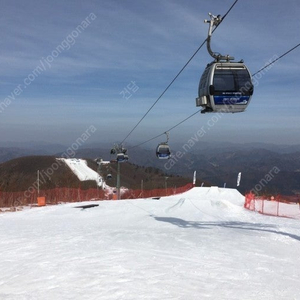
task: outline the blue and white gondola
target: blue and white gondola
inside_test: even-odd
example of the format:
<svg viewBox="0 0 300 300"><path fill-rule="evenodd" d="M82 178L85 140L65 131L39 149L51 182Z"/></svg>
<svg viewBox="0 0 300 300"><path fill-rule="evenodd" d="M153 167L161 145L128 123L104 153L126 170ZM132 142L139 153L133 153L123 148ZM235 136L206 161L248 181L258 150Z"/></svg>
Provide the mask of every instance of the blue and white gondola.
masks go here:
<svg viewBox="0 0 300 300"><path fill-rule="evenodd" d="M247 67L241 62L224 62L219 61L208 64L201 77L198 92L198 98L196 98L196 106L204 107L201 113L212 112L224 112L233 113L242 112L246 109L250 102L254 89L250 73Z"/></svg>

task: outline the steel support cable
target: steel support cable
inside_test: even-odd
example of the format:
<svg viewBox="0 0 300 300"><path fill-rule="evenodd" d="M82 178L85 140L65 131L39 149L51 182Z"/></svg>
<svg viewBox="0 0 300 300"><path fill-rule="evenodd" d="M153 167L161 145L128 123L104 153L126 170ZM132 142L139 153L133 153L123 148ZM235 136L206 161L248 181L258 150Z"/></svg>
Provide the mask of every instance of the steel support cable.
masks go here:
<svg viewBox="0 0 300 300"><path fill-rule="evenodd" d="M175 125L169 129L158 135L143 142L128 149L132 149L136 147L140 146L153 140L165 134L165 132L169 132L183 123L201 111L201 110L202 109L198 110L194 113ZM271 62L253 74L252 77L261 72L266 68L285 56L300 46L300 42L299 44L295 46L281 55L275 60Z"/></svg>
<svg viewBox="0 0 300 300"><path fill-rule="evenodd" d="M250 76L254 77L257 74L261 72L266 68L273 64L277 61L279 60L294 50L298 47L300 46L300 42L299 44L295 46L281 55L273 61L269 63L259 70Z"/></svg>
<svg viewBox="0 0 300 300"><path fill-rule="evenodd" d="M152 105L138 122L122 141L121 144L125 143L124 142L132 133L139 125L148 114L158 102L163 96L175 81L187 66L190 62L203 46L205 44L206 40L206 38L201 45L198 48L187 62L177 74L170 83L160 95L157 99Z"/></svg>
<svg viewBox="0 0 300 300"><path fill-rule="evenodd" d="M169 132L183 123L192 117L197 114L201 111L201 110L202 109L198 110L194 113L175 125L169 129L158 135L143 142L139 144L129 148L129 150L140 146L153 140L159 137L164 135L167 132Z"/></svg>
<svg viewBox="0 0 300 300"><path fill-rule="evenodd" d="M172 85L175 81L188 65L195 56L203 46L206 43L207 39L205 39L202 44L201 44L190 58L177 74L170 83L160 95L157 99L152 105L146 112L138 122L127 135L123 140L121 143L122 145L125 141L139 125L148 114L163 96ZM236 4L238 1L239 0L235 0L235 1L228 10L222 18L221 22L216 26L212 32L213 33L223 21Z"/></svg>

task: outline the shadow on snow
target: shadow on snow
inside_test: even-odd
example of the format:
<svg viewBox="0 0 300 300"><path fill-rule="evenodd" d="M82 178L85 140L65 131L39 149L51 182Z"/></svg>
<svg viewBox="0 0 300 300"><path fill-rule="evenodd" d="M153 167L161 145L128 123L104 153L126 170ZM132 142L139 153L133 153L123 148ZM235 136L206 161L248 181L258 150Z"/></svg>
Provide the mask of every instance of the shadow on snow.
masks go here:
<svg viewBox="0 0 300 300"><path fill-rule="evenodd" d="M235 221L225 222L209 222L187 221L179 218L169 217L159 217L151 216L156 220L162 222L166 222L182 228L191 228L204 229L208 229L212 227L217 227L230 228L246 230L266 232L277 234L289 237L298 241L300 241L300 236L293 234L276 230L276 225L271 225L258 223L240 222Z"/></svg>

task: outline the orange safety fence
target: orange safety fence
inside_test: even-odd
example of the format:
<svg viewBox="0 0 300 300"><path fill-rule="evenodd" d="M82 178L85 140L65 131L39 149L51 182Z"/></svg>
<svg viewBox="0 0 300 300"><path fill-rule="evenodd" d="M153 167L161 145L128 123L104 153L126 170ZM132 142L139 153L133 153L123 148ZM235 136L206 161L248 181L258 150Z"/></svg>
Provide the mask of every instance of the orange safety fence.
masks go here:
<svg viewBox="0 0 300 300"><path fill-rule="evenodd" d="M269 196L257 196L251 192L245 195L245 200L244 207L249 210L254 211L266 215L291 218L300 219L300 200L299 196L282 196L280 195L268 197Z"/></svg>
<svg viewBox="0 0 300 300"><path fill-rule="evenodd" d="M57 204L63 202L76 202L94 200L112 200L115 194L112 189L103 190L101 189L88 189L84 190L79 188L54 188L56 189L42 190L38 191L33 189L29 191L11 192L0 192L0 207L11 207L31 205L43 205L44 200L46 205L48 204ZM193 184L189 184L178 188L157 189L149 190L137 190L121 189L121 199L130 199L141 198L156 197L172 195L184 192L192 188Z"/></svg>
<svg viewBox="0 0 300 300"><path fill-rule="evenodd" d="M45 198L45 204L57 204L63 202L72 202L85 201L93 199L106 199L107 197L104 191L100 189L90 189L84 190L77 188L54 188L56 189L42 190L38 191L33 189L29 191L11 192L0 192L0 207L22 206L25 205L37 205L41 199L41 198Z"/></svg>

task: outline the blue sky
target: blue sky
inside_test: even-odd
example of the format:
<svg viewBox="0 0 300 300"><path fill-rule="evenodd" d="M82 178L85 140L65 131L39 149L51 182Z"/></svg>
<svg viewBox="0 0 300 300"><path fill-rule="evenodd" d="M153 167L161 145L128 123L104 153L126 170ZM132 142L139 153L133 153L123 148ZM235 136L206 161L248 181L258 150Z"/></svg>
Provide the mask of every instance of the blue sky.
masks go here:
<svg viewBox="0 0 300 300"><path fill-rule="evenodd" d="M5 147L5 142L44 141L55 143L71 144L92 125L97 129L88 139L87 143L107 142L111 143L123 140L207 36L208 25L203 22L209 12L223 15L234 1L225 0L153 1L112 0L108 1L28 1L2 1L0 18L1 28L0 108L1 146ZM223 115L216 118L211 114L197 115L170 132L170 142L184 143L204 126L206 134L200 138L204 141L257 142L298 144L300 133L298 88L300 77L299 59L300 47L267 70L258 80L252 100L245 113ZM280 55L300 42L299 25L300 2L296 0L278 1L240 0L212 36L212 49L223 54L230 54L238 60L243 59L253 74L275 56ZM164 132L197 110L195 103L200 77L206 65L212 60L204 46L165 95L126 141L127 145L135 145ZM132 89L129 93L125 93L126 86Z"/></svg>

